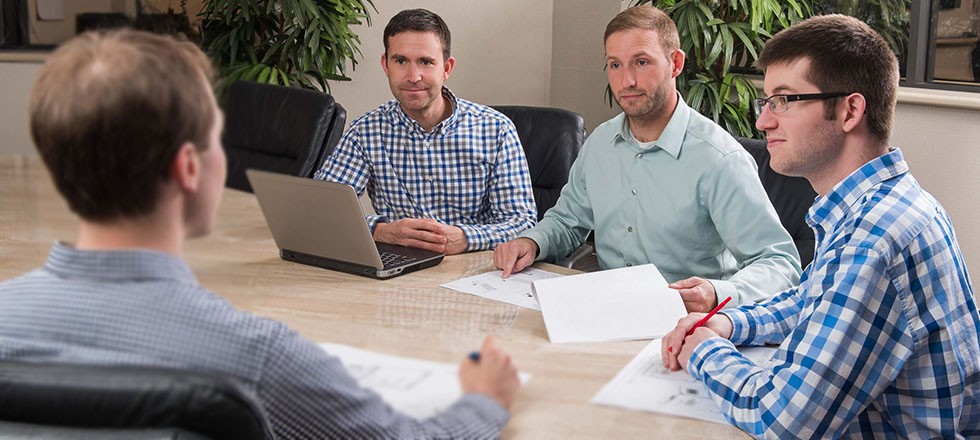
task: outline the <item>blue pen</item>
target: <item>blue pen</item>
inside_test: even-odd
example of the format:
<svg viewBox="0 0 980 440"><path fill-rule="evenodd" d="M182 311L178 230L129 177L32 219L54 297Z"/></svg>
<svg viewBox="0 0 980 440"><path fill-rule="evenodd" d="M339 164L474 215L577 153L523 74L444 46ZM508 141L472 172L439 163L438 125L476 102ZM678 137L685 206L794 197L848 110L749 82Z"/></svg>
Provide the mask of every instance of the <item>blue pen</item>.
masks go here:
<svg viewBox="0 0 980 440"><path fill-rule="evenodd" d="M480 352L478 351L472 351L469 355L469 359L473 361L474 362L479 362L480 358Z"/></svg>

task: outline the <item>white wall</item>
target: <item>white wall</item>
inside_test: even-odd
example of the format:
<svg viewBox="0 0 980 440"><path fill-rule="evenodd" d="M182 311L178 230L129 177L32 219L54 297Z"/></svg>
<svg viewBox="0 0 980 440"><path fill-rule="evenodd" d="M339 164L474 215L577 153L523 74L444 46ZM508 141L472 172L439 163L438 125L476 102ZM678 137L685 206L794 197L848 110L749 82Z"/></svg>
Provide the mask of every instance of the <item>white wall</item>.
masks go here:
<svg viewBox="0 0 980 440"><path fill-rule="evenodd" d="M550 105L570 110L581 114L585 120L586 128L590 133L598 125L616 115L621 111L617 104L608 105L604 102L607 79L604 69L604 51L603 36L606 25L622 8L621 0L554 0L553 50L551 57L552 67L550 89L551 96Z"/></svg>
<svg viewBox="0 0 980 440"><path fill-rule="evenodd" d="M980 111L942 108L900 103L897 109L891 144L901 148L913 174L924 188L938 199L947 210L954 224L958 239L974 281L980 281L980 225L980 140Z"/></svg>
<svg viewBox="0 0 980 440"><path fill-rule="evenodd" d="M0 62L0 154L13 153L34 153L33 144L30 138L28 123L28 110L29 94L42 64L32 62L14 63Z"/></svg>
<svg viewBox="0 0 980 440"><path fill-rule="evenodd" d="M355 70L347 73L353 81L331 83L330 92L348 111L348 121L393 98L380 65L380 59L384 49L382 36L384 27L393 15L404 9L423 7L439 14L446 22L452 34L451 54L456 60L455 70L446 84L460 97L483 104L513 104L543 106L549 105L549 84L551 80L552 26L552 0L498 0L488 1L428 0L422 1L386 0L373 2L378 9L377 15L372 10L372 26L355 29L361 40L360 48L363 55Z"/></svg>

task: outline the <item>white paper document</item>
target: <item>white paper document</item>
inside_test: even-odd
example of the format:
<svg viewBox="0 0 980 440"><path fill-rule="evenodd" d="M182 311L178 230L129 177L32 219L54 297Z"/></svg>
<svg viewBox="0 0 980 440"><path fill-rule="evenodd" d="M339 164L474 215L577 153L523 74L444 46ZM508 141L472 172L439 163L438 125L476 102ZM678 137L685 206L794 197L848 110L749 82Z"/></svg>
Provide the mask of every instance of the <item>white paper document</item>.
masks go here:
<svg viewBox="0 0 980 440"><path fill-rule="evenodd" d="M364 387L375 391L393 408L420 420L435 415L449 407L463 395L459 382L457 364L443 363L387 355L332 343L320 343L320 347L330 354L338 357L351 375ZM530 378L530 374L520 373L521 383L526 383Z"/></svg>
<svg viewBox="0 0 980 440"><path fill-rule="evenodd" d="M677 321L687 313L682 300L677 291L668 287L666 281L653 264L636 266L543 280L533 282L533 291L540 305L550 341L554 343L609 341L618 340L647 339L662 337L676 326Z"/></svg>
<svg viewBox="0 0 980 440"><path fill-rule="evenodd" d="M561 277L561 274L533 268L527 268L520 272L511 274L507 279L502 278L502 271L494 271L449 282L441 285L443 287L535 310L541 310L537 302L533 297L531 291L531 283L538 280Z"/></svg>
<svg viewBox="0 0 980 440"><path fill-rule="evenodd" d="M670 372L663 364L661 356L661 338L653 341L594 396L591 403L687 417L724 424L728 423L717 406L707 393L703 385L683 370ZM764 347L748 347L739 349L741 353L759 365L765 366L771 364L771 357L776 348Z"/></svg>

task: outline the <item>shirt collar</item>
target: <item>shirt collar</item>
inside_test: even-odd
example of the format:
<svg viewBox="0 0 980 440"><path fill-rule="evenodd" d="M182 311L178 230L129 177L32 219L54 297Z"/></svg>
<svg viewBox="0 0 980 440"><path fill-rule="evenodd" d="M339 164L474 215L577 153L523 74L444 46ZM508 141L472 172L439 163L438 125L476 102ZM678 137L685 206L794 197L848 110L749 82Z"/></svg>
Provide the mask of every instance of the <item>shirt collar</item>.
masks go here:
<svg viewBox="0 0 980 440"><path fill-rule="evenodd" d="M655 140L651 149L656 148L660 148L676 159L679 155L688 130L692 109L688 106L679 93L677 93L678 100L674 111L659 139ZM632 134L629 128L629 120L622 112L619 116L621 119L620 130L614 134L612 140L614 144L618 141L626 141L639 149L639 143Z"/></svg>
<svg viewBox="0 0 980 440"><path fill-rule="evenodd" d="M816 199L807 214L806 221L812 227L822 226L826 230L832 229L847 213L849 207L860 200L863 195L873 188L890 179L908 173L909 169L901 151L897 148L892 148L889 152L868 162L839 183L827 194Z"/></svg>
<svg viewBox="0 0 980 440"><path fill-rule="evenodd" d="M447 86L442 87L441 95L448 99L449 103L452 107L452 111L449 117L439 123L433 128L432 133L445 132L450 134L455 127L459 118L461 103ZM397 100L392 100L390 112L398 120L417 131L418 133L423 135L427 134L420 125L406 113Z"/></svg>
<svg viewBox="0 0 980 440"><path fill-rule="evenodd" d="M145 249L134 249L110 251L80 250L67 243L57 242L53 245L44 269L62 278L68 278L101 281L174 280L197 284L197 282L189 267L178 257L161 252Z"/></svg>

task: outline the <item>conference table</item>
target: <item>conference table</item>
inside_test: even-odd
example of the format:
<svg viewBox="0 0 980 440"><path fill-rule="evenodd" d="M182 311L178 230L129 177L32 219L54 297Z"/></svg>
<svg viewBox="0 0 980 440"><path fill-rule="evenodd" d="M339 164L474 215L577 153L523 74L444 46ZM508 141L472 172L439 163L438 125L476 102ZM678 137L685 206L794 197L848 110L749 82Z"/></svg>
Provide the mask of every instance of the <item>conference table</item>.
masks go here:
<svg viewBox="0 0 980 440"><path fill-rule="evenodd" d="M590 399L649 342L642 341L566 344L550 344L540 312L440 287L442 283L494 270L491 251L449 256L438 266L383 281L282 261L254 195L226 188L215 228L208 237L188 241L182 253L203 286L222 296L239 309L281 321L313 341L338 343L387 354L456 364L471 351L479 348L486 334L498 335L501 347L510 354L517 367L532 376L519 393L502 438L646 438L707 439L746 438L746 434L732 426L658 414L632 411L590 404ZM57 193L40 159L27 155L0 155L0 279L8 279L42 265L54 240L75 240L77 220ZM559 266L539 263L534 267L566 274L575 272Z"/></svg>

